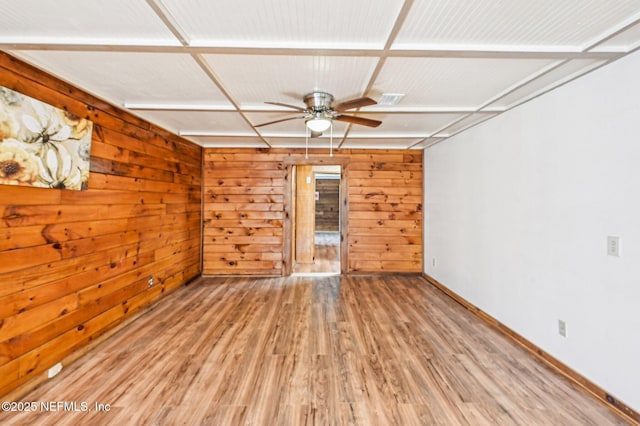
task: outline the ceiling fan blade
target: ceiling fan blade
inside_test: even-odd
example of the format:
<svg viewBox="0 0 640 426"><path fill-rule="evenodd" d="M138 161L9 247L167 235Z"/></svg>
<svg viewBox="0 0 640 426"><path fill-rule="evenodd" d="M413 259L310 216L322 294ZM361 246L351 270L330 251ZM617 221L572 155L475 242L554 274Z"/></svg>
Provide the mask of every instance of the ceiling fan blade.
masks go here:
<svg viewBox="0 0 640 426"><path fill-rule="evenodd" d="M345 101L340 103L335 107L335 111L340 112L361 107L373 105L377 104L376 101L368 97L360 97L362 98L357 98Z"/></svg>
<svg viewBox="0 0 640 426"><path fill-rule="evenodd" d="M382 122L378 120L375 120L362 117L358 117L349 115L338 115L335 119L339 121L342 121L354 124L362 125L370 127L378 127Z"/></svg>
<svg viewBox="0 0 640 426"><path fill-rule="evenodd" d="M306 117L304 116L297 116L293 117L290 117L282 119L272 121L255 125L254 126L255 128L264 126L274 124L281 122L297 119L301 119Z"/></svg>
<svg viewBox="0 0 640 426"><path fill-rule="evenodd" d="M287 104L278 102L268 102L267 100L266 104L281 106L297 110L301 112L305 112L308 111L304 108L297 106Z"/></svg>

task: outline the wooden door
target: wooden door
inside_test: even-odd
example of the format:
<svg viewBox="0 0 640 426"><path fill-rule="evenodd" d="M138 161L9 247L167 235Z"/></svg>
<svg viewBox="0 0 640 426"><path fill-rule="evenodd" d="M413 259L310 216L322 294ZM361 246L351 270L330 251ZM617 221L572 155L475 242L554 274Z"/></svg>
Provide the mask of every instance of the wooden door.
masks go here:
<svg viewBox="0 0 640 426"><path fill-rule="evenodd" d="M315 220L315 182L312 165L298 165L296 169L296 202L295 225L295 264L312 264L314 260Z"/></svg>

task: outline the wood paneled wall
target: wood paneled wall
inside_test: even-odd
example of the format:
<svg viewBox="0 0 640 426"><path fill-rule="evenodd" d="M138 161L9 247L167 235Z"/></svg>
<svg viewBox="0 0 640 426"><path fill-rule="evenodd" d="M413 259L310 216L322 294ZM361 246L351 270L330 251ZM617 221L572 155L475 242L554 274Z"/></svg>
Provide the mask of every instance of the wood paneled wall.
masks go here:
<svg viewBox="0 0 640 426"><path fill-rule="evenodd" d="M286 169L282 155L250 149L235 150L229 149L205 149L203 166L204 186L203 218L204 226L203 274L281 275L283 256L283 234L284 194Z"/></svg>
<svg viewBox="0 0 640 426"><path fill-rule="evenodd" d="M0 52L0 84L94 122L91 156L91 171L88 191L77 191L0 185L0 395L5 394L53 365L120 322L137 310L148 305L170 290L200 275L201 253L201 148L97 99ZM154 285L149 288L148 277L153 277Z"/></svg>
<svg viewBox="0 0 640 426"><path fill-rule="evenodd" d="M365 272L421 272L423 255L422 236L423 213L422 208L423 192L422 151L412 150L408 151L378 151L362 152L354 151L350 156L348 183L348 198L349 202L348 221L349 232L348 239L349 248L348 257L350 270Z"/></svg>
<svg viewBox="0 0 640 426"><path fill-rule="evenodd" d="M287 165L304 161L304 150L272 149L211 149L204 150L204 274L253 274L280 275L283 271L283 226L289 207L285 206L285 191L288 186ZM422 151L400 150L339 150L334 157L347 160L348 208L348 272L422 272ZM326 164L331 164L325 150L312 151L310 160L321 159Z"/></svg>
<svg viewBox="0 0 640 426"><path fill-rule="evenodd" d="M340 179L316 179L316 190L319 194L319 199L315 202L316 224L316 231L339 231L339 217L340 199L339 195L340 183Z"/></svg>

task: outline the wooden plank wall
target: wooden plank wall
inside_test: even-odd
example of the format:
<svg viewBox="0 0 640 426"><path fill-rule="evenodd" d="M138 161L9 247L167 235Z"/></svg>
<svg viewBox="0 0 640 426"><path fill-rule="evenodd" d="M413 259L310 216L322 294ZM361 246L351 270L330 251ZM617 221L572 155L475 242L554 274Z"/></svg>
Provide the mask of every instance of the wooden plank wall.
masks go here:
<svg viewBox="0 0 640 426"><path fill-rule="evenodd" d="M272 275L280 275L282 270L283 252L283 230L284 194L286 167L281 154L272 153L251 149L204 149L203 189L204 193L203 214L204 229L203 274Z"/></svg>
<svg viewBox="0 0 640 426"><path fill-rule="evenodd" d="M316 231L339 231L339 212L340 202L339 195L340 181L337 179L316 179L316 190L319 194L319 199L315 202L316 210Z"/></svg>
<svg viewBox="0 0 640 426"><path fill-rule="evenodd" d="M201 253L201 148L99 100L0 52L0 84L94 122L89 190L79 191L0 185L0 395L4 395L50 367L116 325L137 310L148 305L171 290L200 275ZM148 278L152 276L155 284L149 289Z"/></svg>
<svg viewBox="0 0 640 426"><path fill-rule="evenodd" d="M350 270L361 272L421 272L423 255L422 234L423 213L422 208L423 192L422 151L410 150L408 151L389 151L353 152L350 156L348 183L348 198L349 202L348 221L349 230L348 241L349 248L348 257Z"/></svg>
<svg viewBox="0 0 640 426"><path fill-rule="evenodd" d="M285 184L287 180L287 165L304 159L304 150L270 149L226 149L210 148L204 150L204 274L279 275L283 273L283 224L288 211L284 203ZM334 157L348 159L348 272L422 272L422 151L400 150L339 150ZM321 158L325 164L331 164L324 150L312 151L310 159Z"/></svg>

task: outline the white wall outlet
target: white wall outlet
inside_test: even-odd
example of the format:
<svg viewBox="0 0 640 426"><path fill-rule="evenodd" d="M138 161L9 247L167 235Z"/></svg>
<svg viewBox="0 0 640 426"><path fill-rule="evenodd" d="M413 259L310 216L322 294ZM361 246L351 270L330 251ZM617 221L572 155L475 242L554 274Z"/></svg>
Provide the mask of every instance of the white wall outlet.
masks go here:
<svg viewBox="0 0 640 426"><path fill-rule="evenodd" d="M563 320L558 320L558 333L563 337L567 337L567 329L566 322Z"/></svg>
<svg viewBox="0 0 640 426"><path fill-rule="evenodd" d="M154 280L152 276L151 275L148 279L148 286L149 288L153 287L154 283Z"/></svg>
<svg viewBox="0 0 640 426"><path fill-rule="evenodd" d="M51 367L48 371L48 378L51 378L57 375L62 369L63 368L61 363L59 361L58 363Z"/></svg>
<svg viewBox="0 0 640 426"><path fill-rule="evenodd" d="M619 257L620 255L620 237L616 236L608 236L607 239L607 254L611 256L614 256Z"/></svg>

